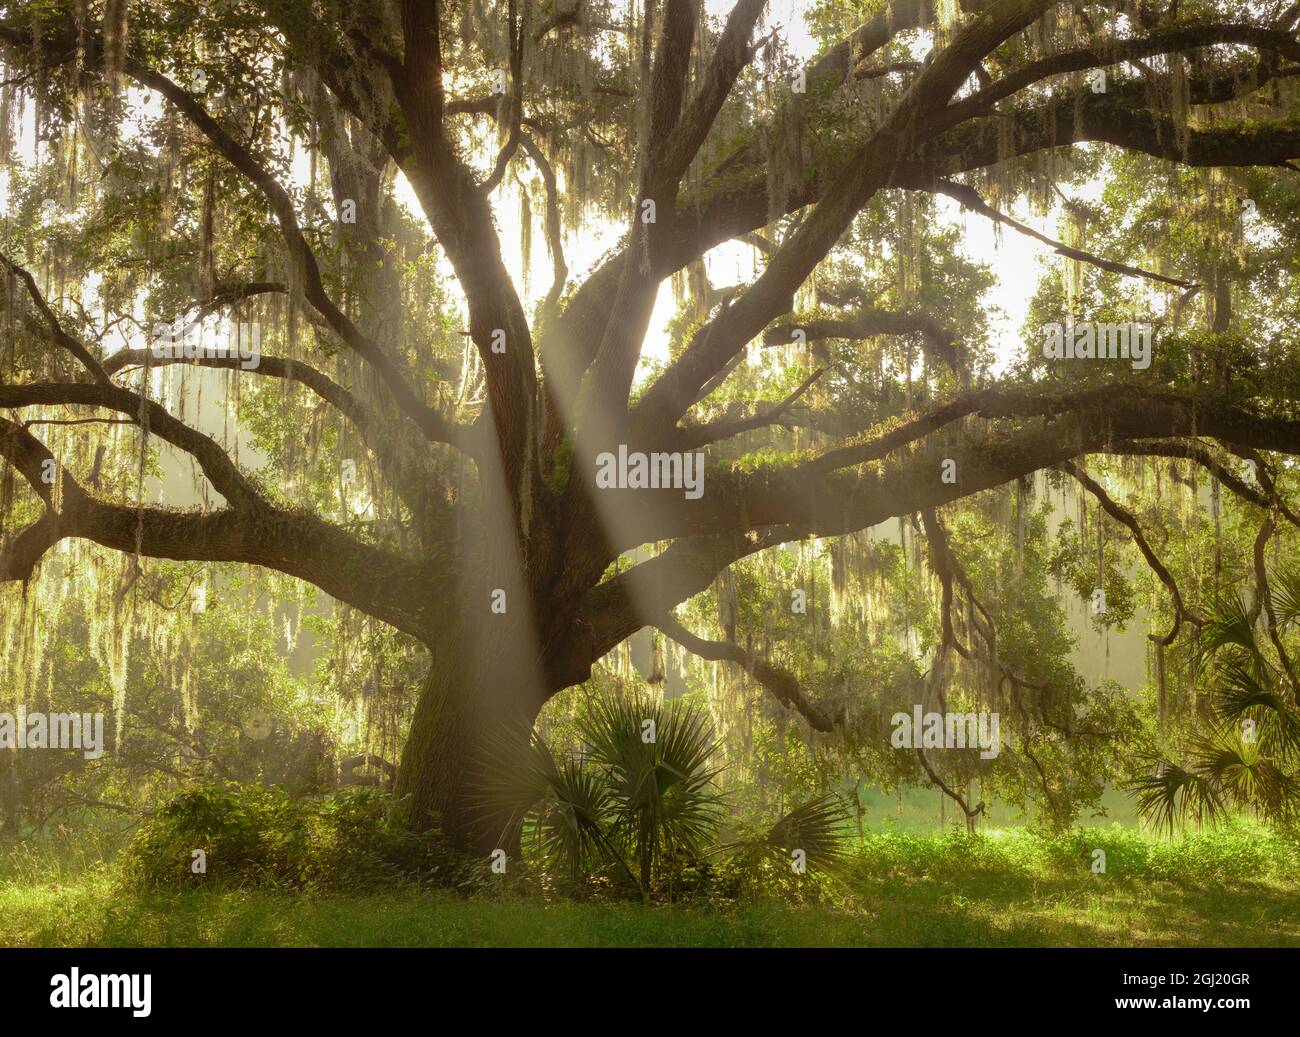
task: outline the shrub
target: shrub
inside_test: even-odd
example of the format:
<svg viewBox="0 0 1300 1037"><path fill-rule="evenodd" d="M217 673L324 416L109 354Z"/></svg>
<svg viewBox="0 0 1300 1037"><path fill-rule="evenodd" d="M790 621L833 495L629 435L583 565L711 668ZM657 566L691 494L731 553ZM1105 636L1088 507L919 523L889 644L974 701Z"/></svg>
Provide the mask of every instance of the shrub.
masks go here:
<svg viewBox="0 0 1300 1037"><path fill-rule="evenodd" d="M449 849L436 833L413 833L405 824L399 804L376 789L349 789L313 797L291 798L282 788L230 783L194 787L173 798L144 823L123 855L123 878L128 884L143 887L269 887L300 890L366 889L414 881L468 890L475 887L483 871ZM206 872L195 872L192 867L196 849L206 854Z"/></svg>

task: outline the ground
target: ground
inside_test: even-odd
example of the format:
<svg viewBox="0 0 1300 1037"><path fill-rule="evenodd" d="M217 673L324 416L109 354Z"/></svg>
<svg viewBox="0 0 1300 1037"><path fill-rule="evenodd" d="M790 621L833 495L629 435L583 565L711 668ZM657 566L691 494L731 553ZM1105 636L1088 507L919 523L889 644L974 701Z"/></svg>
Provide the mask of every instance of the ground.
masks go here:
<svg viewBox="0 0 1300 1037"><path fill-rule="evenodd" d="M1295 844L1250 826L1162 841L1115 827L1050 839L1024 832L991 833L971 843L959 835L920 837L892 833L870 834L857 849L852 866L819 903L796 903L760 896L741 902L639 905L491 894L469 898L443 891L409 888L377 893L293 894L263 889L125 892L114 863L46 852L27 845L0 851L0 946L677 946L1300 946L1300 880ZM1107 850L1107 872L1092 874L1088 846L1099 844Z"/></svg>

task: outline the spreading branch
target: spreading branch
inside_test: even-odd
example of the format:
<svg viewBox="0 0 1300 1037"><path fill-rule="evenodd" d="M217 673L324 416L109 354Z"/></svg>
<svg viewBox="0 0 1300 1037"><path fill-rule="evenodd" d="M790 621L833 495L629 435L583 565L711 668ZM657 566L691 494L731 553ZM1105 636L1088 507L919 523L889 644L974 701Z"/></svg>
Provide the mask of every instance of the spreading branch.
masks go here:
<svg viewBox="0 0 1300 1037"><path fill-rule="evenodd" d="M660 631L698 657L712 661L729 661L737 664L751 677L772 694L783 706L797 710L815 731L829 732L834 729L835 721L806 697L797 678L786 669L770 664L735 642L707 640L694 635L670 614L658 620L655 625Z"/></svg>

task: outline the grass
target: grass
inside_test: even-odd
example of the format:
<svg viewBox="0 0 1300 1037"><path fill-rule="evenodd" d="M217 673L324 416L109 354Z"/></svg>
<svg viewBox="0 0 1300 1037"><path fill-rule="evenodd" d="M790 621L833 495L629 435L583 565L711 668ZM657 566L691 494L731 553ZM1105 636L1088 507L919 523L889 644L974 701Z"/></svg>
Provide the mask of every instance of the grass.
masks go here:
<svg viewBox="0 0 1300 1037"><path fill-rule="evenodd" d="M1300 850L1266 829L1240 825L1161 842L1118 827L1082 831L1052 840L1023 831L997 832L972 841L960 836L868 835L849 869L819 903L792 903L768 897L743 902L653 906L487 895L472 898L406 887L378 894L296 895L256 889L124 893L107 843L31 846L0 852L0 946L616 946L745 947L812 946L1300 946ZM1097 847L1106 850L1107 873L1093 875L1089 864Z"/></svg>

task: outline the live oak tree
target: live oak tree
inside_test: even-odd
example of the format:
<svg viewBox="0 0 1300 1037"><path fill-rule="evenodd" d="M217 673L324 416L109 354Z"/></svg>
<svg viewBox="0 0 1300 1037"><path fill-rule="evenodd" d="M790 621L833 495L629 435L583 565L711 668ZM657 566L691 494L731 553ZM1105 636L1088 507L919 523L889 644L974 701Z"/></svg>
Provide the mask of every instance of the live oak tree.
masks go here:
<svg viewBox="0 0 1300 1037"><path fill-rule="evenodd" d="M1145 231L1235 225L1246 190L1266 217L1294 205L1300 126L1293 80L1300 68L1299 7L1263 2L1065 4L1039 0L842 4L810 10L822 51L805 65L786 56L761 0L740 0L716 23L692 0L637 5L407 2L75 3L0 4L6 110L33 106L40 162L23 166L6 140L10 192L29 204L5 235L6 323L0 450L7 463L0 579L26 581L60 540L87 539L133 559L111 600L123 610L145 559L249 563L296 577L427 645L430 660L397 775L417 824L439 823L460 844L481 844L474 794L494 727L533 721L549 698L589 677L596 662L647 625L699 656L734 663L815 730L833 732L843 719L726 625L719 640L689 630L677 608L765 549L913 517L941 586L939 647L926 694L935 693L956 656L981 662L997 685L1031 699L1047 685L999 657L994 619L946 529L958 502L1050 469L1076 481L1126 531L1169 593L1172 625L1153 633L1161 651L1199 622L1136 518L1087 472L1089 454L1182 459L1206 467L1262 514L1291 519L1280 463L1300 447L1287 361L1249 334L1210 354L1188 348L1144 371L1066 372L1033 364L996 378L976 337L978 291L969 273L949 301L915 284L905 235L930 196L944 195L1013 232L1034 233L1003 210L1026 190L1051 201L1055 179L1107 152L1134 158L1127 180L1182 205L1191 194L1175 178L1250 172L1242 190L1220 179L1195 220L1147 219ZM109 327L222 312L257 313L270 329L258 366L234 374L246 411L265 417L275 405L253 382L300 386L338 414L335 445L369 498L371 521L313 511L329 498L293 474L300 429L281 423L280 486L244 470L227 448L161 403L157 368L179 363L131 340L111 350ZM1207 300L1208 332L1226 341L1246 305L1268 333L1268 299L1240 299L1249 272L1224 261L1221 241L1143 241L1131 222L1090 235L1047 242L1080 269L1163 293L1159 333L1177 332L1191 299ZM747 354L793 342L819 361L828 344L884 340L906 343L905 361L877 367L815 364L794 384L744 399ZM620 451L705 454L704 491L598 487L599 457ZM494 207L518 185L528 232L538 200L552 282L534 308L505 260ZM191 456L220 500L190 511L145 504L141 477L155 441ZM672 277L688 287L667 363L638 379L660 285ZM747 242L760 258L748 284L712 286L700 260L729 241ZM571 279L564 242L604 221L624 235L583 280ZM132 428L140 478L110 480L93 442ZM741 464L731 447L792 429L807 432L796 451L762 450ZM890 241L897 281L868 288L853 272ZM1081 280L1035 301L1045 321L1074 317ZM919 752L923 771L973 818L980 811ZM94 276L106 286L97 316L66 285ZM395 206L399 170L433 238ZM1138 297L1116 297L1103 320L1142 320ZM309 155L308 189L294 180L294 149ZM240 360L207 355L189 362L233 371ZM1294 292L1286 258L1272 258L1273 276ZM1254 483L1224 473L1240 460L1255 466ZM58 216L79 204L92 214L74 226ZM437 262L450 269L457 293L443 294ZM317 196L317 162L328 167L327 197Z"/></svg>

